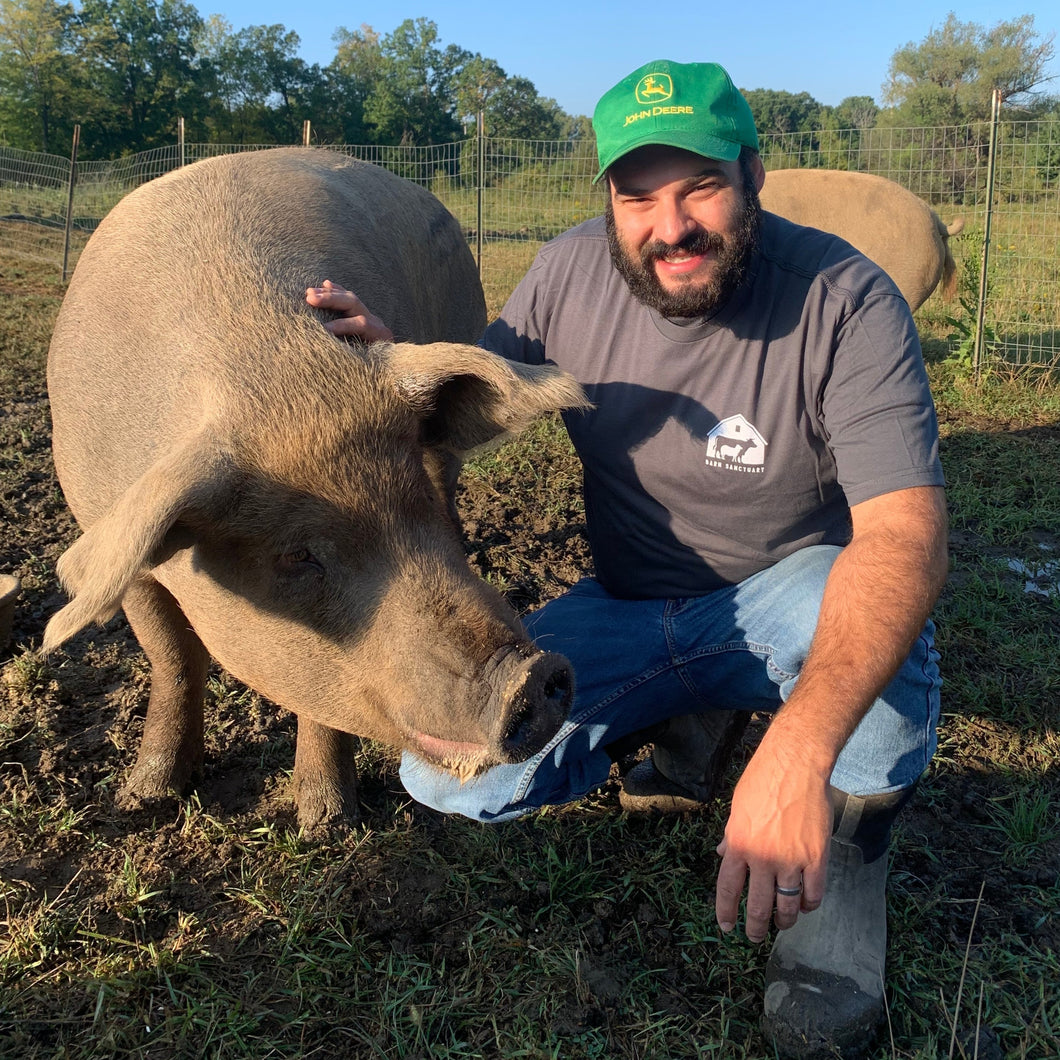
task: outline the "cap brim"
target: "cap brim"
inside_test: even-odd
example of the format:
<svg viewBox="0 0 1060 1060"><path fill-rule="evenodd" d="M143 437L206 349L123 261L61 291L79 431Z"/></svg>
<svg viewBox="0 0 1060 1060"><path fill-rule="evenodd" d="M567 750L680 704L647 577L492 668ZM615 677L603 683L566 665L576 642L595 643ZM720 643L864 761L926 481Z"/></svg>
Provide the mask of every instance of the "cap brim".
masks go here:
<svg viewBox="0 0 1060 1060"><path fill-rule="evenodd" d="M612 165L620 159L640 148L648 146L666 146L681 149L714 160L732 162L738 160L743 144L711 136L697 135L679 131L660 132L647 132L641 137L624 144L621 149L603 163L592 183L598 183Z"/></svg>

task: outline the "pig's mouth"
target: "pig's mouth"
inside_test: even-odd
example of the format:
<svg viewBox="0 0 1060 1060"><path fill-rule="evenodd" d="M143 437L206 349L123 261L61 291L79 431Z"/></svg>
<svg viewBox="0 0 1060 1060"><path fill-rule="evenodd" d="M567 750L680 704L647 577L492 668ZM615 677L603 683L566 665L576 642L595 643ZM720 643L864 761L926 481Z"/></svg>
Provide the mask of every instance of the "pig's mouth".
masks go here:
<svg viewBox="0 0 1060 1060"><path fill-rule="evenodd" d="M560 655L538 651L527 645L505 645L494 654L485 667L484 683L491 691L490 702L496 706L490 735L487 742L445 740L419 731L409 731L408 738L413 750L435 765L452 773L463 783L493 765L523 762L539 752L557 732L566 718L573 692L573 678L569 662Z"/></svg>
<svg viewBox="0 0 1060 1060"><path fill-rule="evenodd" d="M445 740L420 732L411 732L410 738L422 756L454 774L462 783L479 773L490 763L492 756L488 746L481 743Z"/></svg>

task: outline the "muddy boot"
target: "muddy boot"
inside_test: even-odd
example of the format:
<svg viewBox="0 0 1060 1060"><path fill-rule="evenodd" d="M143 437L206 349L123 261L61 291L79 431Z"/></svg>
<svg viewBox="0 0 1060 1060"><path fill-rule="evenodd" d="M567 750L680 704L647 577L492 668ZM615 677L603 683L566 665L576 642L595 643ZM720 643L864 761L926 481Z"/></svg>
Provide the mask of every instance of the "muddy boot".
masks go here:
<svg viewBox="0 0 1060 1060"><path fill-rule="evenodd" d="M655 734L652 756L637 764L623 778L619 804L629 812L675 813L701 810L712 801L732 753L750 720L751 712L718 710L704 713L675 716L665 722Z"/></svg>
<svg viewBox="0 0 1060 1060"><path fill-rule="evenodd" d="M910 788L891 794L860 798L832 789L836 825L830 845L826 894L818 911L801 914L793 927L778 932L766 969L762 1030L784 1060L841 1057L845 1060L860 1057L870 1044L884 1014L887 852L891 825L914 789Z"/></svg>

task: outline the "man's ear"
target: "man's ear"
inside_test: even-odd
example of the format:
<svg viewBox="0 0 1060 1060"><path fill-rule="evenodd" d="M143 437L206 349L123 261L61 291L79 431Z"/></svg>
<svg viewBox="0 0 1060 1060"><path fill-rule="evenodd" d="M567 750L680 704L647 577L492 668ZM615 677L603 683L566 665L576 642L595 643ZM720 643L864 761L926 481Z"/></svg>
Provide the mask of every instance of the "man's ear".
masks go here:
<svg viewBox="0 0 1060 1060"><path fill-rule="evenodd" d="M521 431L546 412L562 409L590 407L584 393L573 377L551 365L527 365L507 360L475 346L451 343L416 344L402 343L374 349L385 358L397 392L423 420L423 443L461 454L484 445L501 435Z"/></svg>
<svg viewBox="0 0 1060 1060"><path fill-rule="evenodd" d="M766 173L764 165L759 154L755 153L752 157L751 162L751 169L755 182L757 191L761 192L766 179Z"/></svg>

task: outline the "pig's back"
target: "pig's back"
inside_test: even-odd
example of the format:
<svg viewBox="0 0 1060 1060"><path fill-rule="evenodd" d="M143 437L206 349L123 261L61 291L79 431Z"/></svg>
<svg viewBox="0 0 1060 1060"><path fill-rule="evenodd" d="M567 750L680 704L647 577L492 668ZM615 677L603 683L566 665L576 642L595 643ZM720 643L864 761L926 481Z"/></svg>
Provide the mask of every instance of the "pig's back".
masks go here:
<svg viewBox="0 0 1060 1060"><path fill-rule="evenodd" d="M279 149L218 157L169 174L130 192L106 217L82 254L53 332L48 368L56 463L64 489L79 519L90 520L173 443L217 413L215 396L270 378L270 368L293 357L312 357L316 330L305 326L316 315L304 302L305 288L330 278L351 287L392 327L398 339L476 341L485 324L485 310L475 265L458 225L431 194L379 168L324 150ZM334 342L320 329L321 350Z"/></svg>

